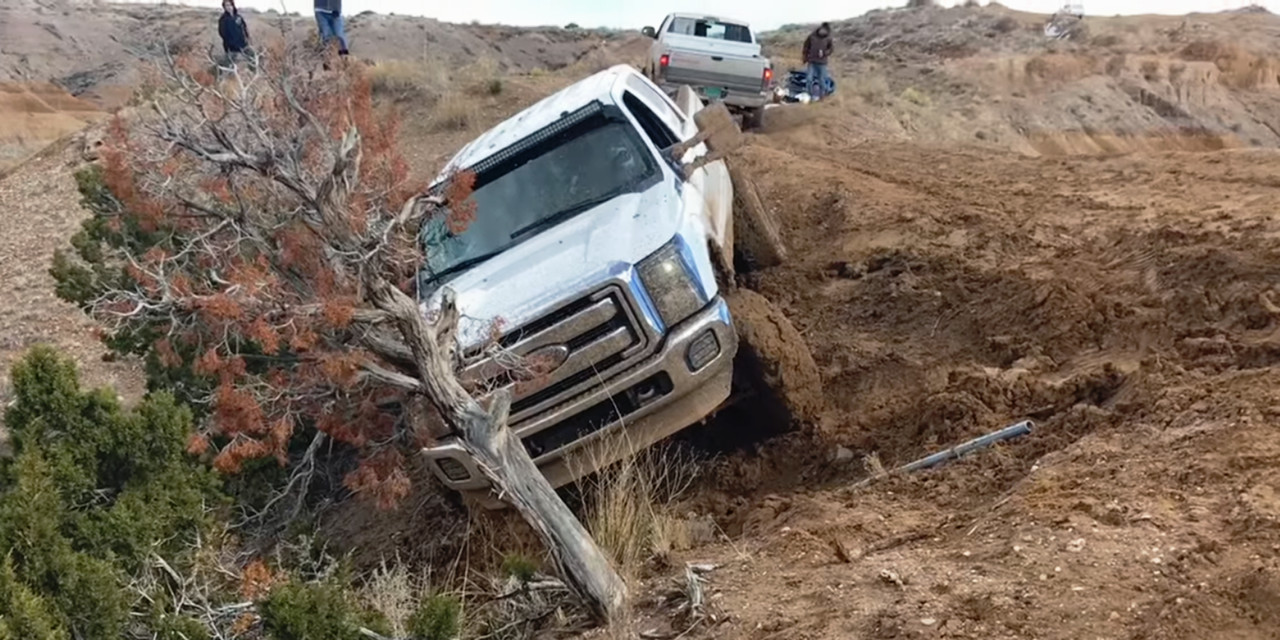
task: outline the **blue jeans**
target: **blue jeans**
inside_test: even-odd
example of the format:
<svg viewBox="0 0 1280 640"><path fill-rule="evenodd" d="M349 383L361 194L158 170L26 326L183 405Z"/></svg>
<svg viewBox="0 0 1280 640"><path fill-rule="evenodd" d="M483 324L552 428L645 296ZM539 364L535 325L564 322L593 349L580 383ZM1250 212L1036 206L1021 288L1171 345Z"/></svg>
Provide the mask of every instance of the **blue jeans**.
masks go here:
<svg viewBox="0 0 1280 640"><path fill-rule="evenodd" d="M339 53L346 54L348 50L347 42L344 31L343 19L341 15L322 11L316 11L315 14L322 43L326 45L333 39L337 39L339 43Z"/></svg>
<svg viewBox="0 0 1280 640"><path fill-rule="evenodd" d="M814 63L810 62L808 66L808 70L807 87L813 99L818 100L825 97L826 85L826 79L828 78L827 63Z"/></svg>

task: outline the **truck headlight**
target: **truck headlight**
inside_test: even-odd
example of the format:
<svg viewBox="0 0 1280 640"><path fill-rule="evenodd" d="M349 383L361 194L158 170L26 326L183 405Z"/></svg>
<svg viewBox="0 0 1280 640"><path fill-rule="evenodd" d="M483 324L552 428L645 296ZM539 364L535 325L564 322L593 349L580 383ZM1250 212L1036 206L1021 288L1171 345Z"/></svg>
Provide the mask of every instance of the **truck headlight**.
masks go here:
<svg viewBox="0 0 1280 640"><path fill-rule="evenodd" d="M667 244L657 251L640 262L637 266L640 278L664 323L668 327L673 326L701 309L707 302L682 259L677 243L677 240Z"/></svg>

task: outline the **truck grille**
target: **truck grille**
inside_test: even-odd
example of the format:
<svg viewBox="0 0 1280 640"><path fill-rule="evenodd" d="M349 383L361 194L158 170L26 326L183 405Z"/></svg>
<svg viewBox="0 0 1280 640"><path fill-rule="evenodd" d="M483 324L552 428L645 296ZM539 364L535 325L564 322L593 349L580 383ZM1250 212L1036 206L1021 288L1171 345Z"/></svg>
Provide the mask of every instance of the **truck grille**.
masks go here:
<svg viewBox="0 0 1280 640"><path fill-rule="evenodd" d="M576 395L600 384L631 358L643 351L647 342L646 334L640 329L625 294L618 286L611 286L597 293L578 300L501 337L498 344L506 351L526 359L515 368L487 359L466 368L461 376L464 381L481 382L487 387L511 386L513 394L511 412L513 424L536 412L551 407L568 395Z"/></svg>

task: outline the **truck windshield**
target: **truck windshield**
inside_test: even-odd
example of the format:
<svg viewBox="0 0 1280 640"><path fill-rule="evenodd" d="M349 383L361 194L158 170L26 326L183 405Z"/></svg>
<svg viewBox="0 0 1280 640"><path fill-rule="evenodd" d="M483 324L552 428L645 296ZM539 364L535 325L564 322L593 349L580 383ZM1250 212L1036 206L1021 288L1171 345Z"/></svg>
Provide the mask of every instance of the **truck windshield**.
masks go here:
<svg viewBox="0 0 1280 640"><path fill-rule="evenodd" d="M713 18L675 17L672 22L667 32L678 34L716 39L735 42L752 43L750 29L745 25L721 22Z"/></svg>
<svg viewBox="0 0 1280 640"><path fill-rule="evenodd" d="M422 277L424 284L461 272L516 245L541 231L621 195L641 191L657 176L658 165L632 126L624 120L599 114L477 173L472 198L476 205L476 216L467 228L458 234L451 233L442 218L434 219L424 231L424 247L428 256Z"/></svg>

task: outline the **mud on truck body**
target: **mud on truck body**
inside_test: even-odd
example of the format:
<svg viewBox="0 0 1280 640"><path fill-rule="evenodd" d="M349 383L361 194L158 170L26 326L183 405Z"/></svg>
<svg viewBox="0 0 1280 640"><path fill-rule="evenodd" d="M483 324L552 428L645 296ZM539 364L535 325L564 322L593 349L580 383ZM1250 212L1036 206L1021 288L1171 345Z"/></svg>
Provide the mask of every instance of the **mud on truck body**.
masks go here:
<svg viewBox="0 0 1280 640"><path fill-rule="evenodd" d="M784 252L775 233L757 233L767 214L753 190L747 199L733 187L746 181L719 159L689 171L687 163L709 151L702 142L675 159L671 150L699 133L693 118L703 103L687 89L674 100L631 67L619 66L591 76L533 105L467 144L445 167L436 185L465 170L475 175L472 196L477 216L464 231L453 235L442 221L423 229L426 260L419 274L419 295L424 314L438 309L444 287L452 288L461 317L458 333L460 352L470 354L460 376L465 384L482 389L512 387L510 426L553 486L561 486L709 417L736 393L761 401L782 420L808 419L819 382L815 365L798 333L766 300L748 290L732 290L735 240L754 249L746 260L775 264ZM445 485L486 506L498 507L481 472L453 435L444 432L424 451L431 469ZM538 367L536 377L513 373L510 358ZM803 366L778 367L780 359Z"/></svg>

